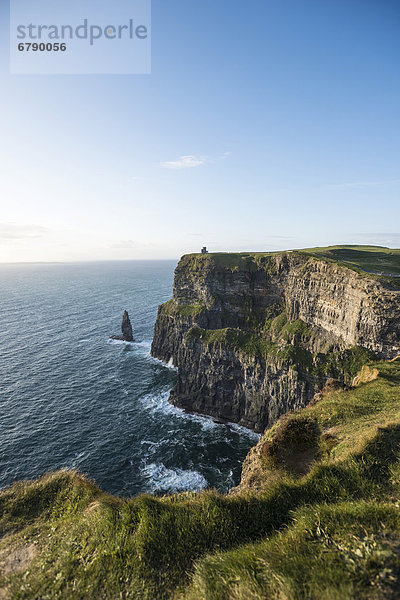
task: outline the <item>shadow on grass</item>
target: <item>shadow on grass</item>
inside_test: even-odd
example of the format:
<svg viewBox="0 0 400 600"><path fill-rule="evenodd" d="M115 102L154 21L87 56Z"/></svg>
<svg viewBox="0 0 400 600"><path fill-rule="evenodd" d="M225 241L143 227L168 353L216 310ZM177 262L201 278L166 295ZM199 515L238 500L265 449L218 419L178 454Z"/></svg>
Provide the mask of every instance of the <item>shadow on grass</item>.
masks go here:
<svg viewBox="0 0 400 600"><path fill-rule="evenodd" d="M136 534L136 544L139 561L139 577L156 588L161 597L167 594L167 590L183 584L194 561L204 554L227 549L263 538L289 524L294 510L302 506L324 503L333 503L370 498L380 499L391 490L391 466L397 461L400 441L400 426L394 425L379 430L377 436L358 454L338 465L317 465L308 476L298 482L277 484L264 494L256 496L228 497L212 492L206 492L191 500L175 503L149 498L135 500L141 508L141 518Z"/></svg>

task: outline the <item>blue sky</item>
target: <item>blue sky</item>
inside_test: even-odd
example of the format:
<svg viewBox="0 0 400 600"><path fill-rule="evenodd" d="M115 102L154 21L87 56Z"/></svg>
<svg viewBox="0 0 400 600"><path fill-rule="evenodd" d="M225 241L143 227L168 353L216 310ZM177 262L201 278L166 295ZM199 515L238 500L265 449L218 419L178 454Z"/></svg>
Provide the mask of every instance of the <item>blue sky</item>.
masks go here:
<svg viewBox="0 0 400 600"><path fill-rule="evenodd" d="M206 245L212 250L269 250L341 243L373 243L400 248L400 3L396 0L254 0L245 3L232 0L152 0L152 74L112 76L10 75L8 61L8 5L1 1L0 194L0 261L175 258Z"/></svg>

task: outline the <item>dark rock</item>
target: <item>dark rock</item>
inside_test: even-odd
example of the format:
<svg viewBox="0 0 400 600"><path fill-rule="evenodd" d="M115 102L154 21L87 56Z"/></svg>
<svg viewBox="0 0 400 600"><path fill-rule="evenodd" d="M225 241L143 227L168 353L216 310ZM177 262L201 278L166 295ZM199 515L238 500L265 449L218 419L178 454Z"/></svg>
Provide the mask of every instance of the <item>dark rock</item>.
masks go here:
<svg viewBox="0 0 400 600"><path fill-rule="evenodd" d="M122 332L122 336L119 336L115 335L111 336L111 339L119 340L129 342L133 342L134 340L133 335L133 331L128 312L125 309L123 316L121 328Z"/></svg>
<svg viewBox="0 0 400 600"><path fill-rule="evenodd" d="M126 341L132 342L134 338L133 337L133 332L132 327L129 316L127 311L125 309L123 316L121 330L122 328L122 336L125 342Z"/></svg>

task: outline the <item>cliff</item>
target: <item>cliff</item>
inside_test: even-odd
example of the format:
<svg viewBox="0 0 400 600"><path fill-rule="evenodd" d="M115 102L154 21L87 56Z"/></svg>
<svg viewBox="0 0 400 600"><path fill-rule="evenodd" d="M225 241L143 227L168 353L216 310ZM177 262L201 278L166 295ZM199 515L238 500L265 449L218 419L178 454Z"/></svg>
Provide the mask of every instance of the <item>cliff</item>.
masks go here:
<svg viewBox="0 0 400 600"><path fill-rule="evenodd" d="M172 299L159 308L151 355L167 362L171 359L178 368L178 379L170 399L174 405L238 423L261 432L289 410L306 406L330 376L349 382L363 363L376 357L391 358L400 353L400 295L395 278L363 271L353 262L332 259L317 248L318 252L302 251L265 254L217 254L184 256L176 269ZM369 250L369 260L375 254ZM395 254L395 269L399 257Z"/></svg>

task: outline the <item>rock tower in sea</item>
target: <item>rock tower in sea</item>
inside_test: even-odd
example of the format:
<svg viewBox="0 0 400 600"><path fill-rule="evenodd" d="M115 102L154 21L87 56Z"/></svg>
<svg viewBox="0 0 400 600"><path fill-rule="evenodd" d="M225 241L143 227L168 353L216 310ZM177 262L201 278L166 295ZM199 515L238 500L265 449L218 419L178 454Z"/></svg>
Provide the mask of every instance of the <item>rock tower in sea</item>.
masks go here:
<svg viewBox="0 0 400 600"><path fill-rule="evenodd" d="M123 315L121 329L122 331L122 335L114 335L110 336L111 339L123 341L128 342L133 342L134 340L133 335L133 331L128 312L125 310Z"/></svg>
<svg viewBox="0 0 400 600"><path fill-rule="evenodd" d="M125 309L123 316L121 330L122 328L122 340L130 342L134 341L133 334L132 326L130 320L128 312Z"/></svg>

